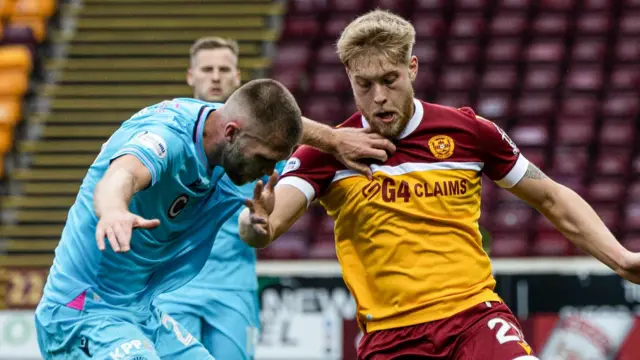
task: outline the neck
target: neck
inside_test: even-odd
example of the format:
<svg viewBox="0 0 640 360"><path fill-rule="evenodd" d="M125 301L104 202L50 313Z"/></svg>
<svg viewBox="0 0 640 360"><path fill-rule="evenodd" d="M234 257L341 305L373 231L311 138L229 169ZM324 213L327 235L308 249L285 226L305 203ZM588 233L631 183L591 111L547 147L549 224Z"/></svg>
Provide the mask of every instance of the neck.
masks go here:
<svg viewBox="0 0 640 360"><path fill-rule="evenodd" d="M209 164L212 167L220 164L222 154L220 144L222 135L221 126L223 123L222 114L219 110L210 112L207 118L206 118L203 130L202 141Z"/></svg>

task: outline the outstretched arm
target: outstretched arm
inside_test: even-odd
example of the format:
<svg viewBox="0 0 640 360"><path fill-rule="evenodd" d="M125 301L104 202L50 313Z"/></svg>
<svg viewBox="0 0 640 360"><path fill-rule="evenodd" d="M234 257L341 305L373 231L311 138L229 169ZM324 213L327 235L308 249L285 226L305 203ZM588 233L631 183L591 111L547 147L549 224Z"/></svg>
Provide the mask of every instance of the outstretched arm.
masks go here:
<svg viewBox="0 0 640 360"><path fill-rule="evenodd" d="M389 154L395 152L395 146L392 142L378 134L372 133L369 129L343 128L334 128L307 118L303 117L303 135L300 143L314 147L326 153L332 154L342 163L349 168L357 171L371 178L371 170L368 166L357 161L366 158L375 159L383 162L387 160Z"/></svg>
<svg viewBox="0 0 640 360"><path fill-rule="evenodd" d="M627 279L636 283L640 282L640 263L637 256L624 248L617 240L589 204L580 196L570 189L552 180L534 165L530 163L524 176L510 191L531 205L551 221L557 229L575 245L593 256Z"/></svg>

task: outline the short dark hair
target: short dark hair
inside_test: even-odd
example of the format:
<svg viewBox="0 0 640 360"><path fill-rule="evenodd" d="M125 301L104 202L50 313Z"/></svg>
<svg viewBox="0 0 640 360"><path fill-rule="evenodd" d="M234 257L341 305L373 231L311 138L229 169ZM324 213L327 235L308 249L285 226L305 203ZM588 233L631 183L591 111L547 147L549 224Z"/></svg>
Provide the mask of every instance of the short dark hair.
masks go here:
<svg viewBox="0 0 640 360"><path fill-rule="evenodd" d="M206 37L202 37L196 40L193 44L190 49L190 60L192 64L195 57L200 50L216 49L223 48L227 48L231 50L233 54L237 57L239 56L239 47L238 43L234 40L215 36L210 36Z"/></svg>
<svg viewBox="0 0 640 360"><path fill-rule="evenodd" d="M260 126L269 134L273 136L281 136L288 140L295 140L295 144L299 141L302 135L302 128L301 111L294 97L287 88L277 81L270 79L257 79L248 82L242 86L231 95L226 103L248 111L248 116L260 122Z"/></svg>

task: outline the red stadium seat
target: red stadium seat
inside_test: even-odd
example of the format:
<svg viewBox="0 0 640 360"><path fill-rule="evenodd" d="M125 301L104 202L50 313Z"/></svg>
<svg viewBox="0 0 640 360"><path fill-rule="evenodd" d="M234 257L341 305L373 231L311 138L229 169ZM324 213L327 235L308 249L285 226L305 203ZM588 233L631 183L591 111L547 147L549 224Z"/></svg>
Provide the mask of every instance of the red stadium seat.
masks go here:
<svg viewBox="0 0 640 360"><path fill-rule="evenodd" d="M303 16L290 17L286 20L283 32L283 36L288 39L304 39L315 38L319 32L320 28L317 16L313 15L307 15Z"/></svg>
<svg viewBox="0 0 640 360"><path fill-rule="evenodd" d="M625 7L625 9L640 9L640 0L626 0L624 5Z"/></svg>
<svg viewBox="0 0 640 360"><path fill-rule="evenodd" d="M575 4L575 0L541 0L539 3L539 9L542 11L560 11L567 12L573 10Z"/></svg>
<svg viewBox="0 0 640 360"><path fill-rule="evenodd" d="M634 121L624 120L615 120L605 121L602 126L600 132L600 143L605 145L618 146L625 146L628 144L633 144L636 131L636 127Z"/></svg>
<svg viewBox="0 0 640 360"><path fill-rule="evenodd" d="M468 11L476 11L480 12L484 10L487 5L488 0L455 0L455 5L454 10L464 12Z"/></svg>
<svg viewBox="0 0 640 360"><path fill-rule="evenodd" d="M492 18L490 32L493 37L519 37L525 33L527 25L527 20L524 14L509 12L503 12L505 13L500 13Z"/></svg>
<svg viewBox="0 0 640 360"><path fill-rule="evenodd" d="M606 10L610 8L612 2L609 0L583 0L583 4L582 5L584 10L591 11L599 11Z"/></svg>
<svg viewBox="0 0 640 360"><path fill-rule="evenodd" d="M526 52L526 57L529 62L544 63L550 62L553 63L557 63L561 61L564 55L565 49L563 42L556 41L550 40L552 41L546 40L548 41L537 41L531 44L528 48Z"/></svg>
<svg viewBox="0 0 640 360"><path fill-rule="evenodd" d="M416 33L416 37L418 40L423 39L435 39L440 38L443 33L444 27L444 23L441 17L436 17L429 13L416 13L413 17L413 23Z"/></svg>
<svg viewBox="0 0 640 360"><path fill-rule="evenodd" d="M413 49L413 53L419 60L419 64L431 64L435 62L438 58L439 50L438 52L437 46L435 42L425 41L419 41L414 45Z"/></svg>
<svg viewBox="0 0 640 360"><path fill-rule="evenodd" d="M333 65L337 66L342 65L340 61L335 44L335 42L326 41L321 45L317 51L317 60L319 64L326 65Z"/></svg>
<svg viewBox="0 0 640 360"><path fill-rule="evenodd" d="M501 40L496 40L490 43L486 53L486 57L488 62L514 62L518 60L520 55L521 46L519 41L507 39Z"/></svg>
<svg viewBox="0 0 640 360"><path fill-rule="evenodd" d="M410 2L403 1L389 0L374 0L374 8L378 8L388 10L403 16L407 14L408 10L408 6Z"/></svg>
<svg viewBox="0 0 640 360"><path fill-rule="evenodd" d="M640 43L636 38L630 37L632 38L623 38L618 41L616 48L616 56L619 61L628 62L632 62L636 63L640 62Z"/></svg>
<svg viewBox="0 0 640 360"><path fill-rule="evenodd" d="M333 68L317 68L311 79L311 90L316 93L335 94L346 92L350 87L348 77L343 67L335 67Z"/></svg>
<svg viewBox="0 0 640 360"><path fill-rule="evenodd" d="M433 88L435 82L433 74L429 70L421 69L418 73L416 78L413 83L413 86L415 90L420 92L427 91Z"/></svg>
<svg viewBox="0 0 640 360"><path fill-rule="evenodd" d="M546 217L541 214L537 214L536 225L536 230L539 232L553 232L557 231L557 230L553 224Z"/></svg>
<svg viewBox="0 0 640 360"><path fill-rule="evenodd" d="M315 97L307 99L303 111L306 117L329 124L337 124L343 121L344 110L342 108L342 104L339 97L333 96L329 96Z"/></svg>
<svg viewBox="0 0 640 360"><path fill-rule="evenodd" d="M469 65L465 67L453 67L445 68L442 75L440 79L440 85L443 90L466 90L473 86L475 81L476 73L475 69Z"/></svg>
<svg viewBox="0 0 640 360"><path fill-rule="evenodd" d="M491 234L491 257L505 257L524 256L528 254L529 250L529 244L527 240L526 234L517 231L511 232L500 232L496 231Z"/></svg>
<svg viewBox="0 0 640 360"><path fill-rule="evenodd" d="M327 0L292 0L288 2L289 7L287 12L294 15L299 14L318 14L326 11L327 5Z"/></svg>
<svg viewBox="0 0 640 360"><path fill-rule="evenodd" d="M609 16L604 12L597 12L595 13L588 13L582 14L579 18L577 22L577 30L579 34L592 35L605 35L611 27L611 20Z"/></svg>
<svg viewBox="0 0 640 360"><path fill-rule="evenodd" d="M522 118L538 118L550 116L553 114L555 107L555 99L549 94L532 95L521 97L518 102L518 115Z"/></svg>
<svg viewBox="0 0 640 360"><path fill-rule="evenodd" d="M428 11L438 10L441 11L444 7L447 1L448 0L415 0L414 3L415 11L425 10Z"/></svg>
<svg viewBox="0 0 640 360"><path fill-rule="evenodd" d="M568 29L568 25L567 16L562 14L540 13L534 20L532 27L533 32L538 36L544 36L557 38L562 37L566 35Z"/></svg>
<svg viewBox="0 0 640 360"><path fill-rule="evenodd" d="M628 231L630 230L635 231L640 231L640 202L630 202L627 206L625 210L625 230Z"/></svg>
<svg viewBox="0 0 640 360"><path fill-rule="evenodd" d="M631 168L635 176L640 176L640 154L636 154L632 161L632 166Z"/></svg>
<svg viewBox="0 0 640 360"><path fill-rule="evenodd" d="M525 231L531 226L532 208L524 204L515 206L499 206L490 214L491 218L491 228L502 231L507 230L516 230Z"/></svg>
<svg viewBox="0 0 640 360"><path fill-rule="evenodd" d="M538 232L534 242L531 247L531 254L538 256L566 256L570 254L572 250L572 245L569 240L556 230L556 231L553 230L548 232Z"/></svg>
<svg viewBox="0 0 640 360"><path fill-rule="evenodd" d="M476 107L479 114L494 121L511 115L512 106L511 95L508 93L503 93L501 94L480 94Z"/></svg>
<svg viewBox="0 0 640 360"><path fill-rule="evenodd" d="M575 192L584 197L588 196L587 195L587 188L585 184L585 174L582 173L573 175L556 175L552 173L554 180L561 184L571 189Z"/></svg>
<svg viewBox="0 0 640 360"><path fill-rule="evenodd" d="M640 180L636 180L636 181L630 184L629 187L627 195L629 201L636 202L640 202Z"/></svg>
<svg viewBox="0 0 640 360"><path fill-rule="evenodd" d="M546 145L549 139L548 126L543 123L525 123L516 125L509 131L510 136L518 146L541 146Z"/></svg>
<svg viewBox="0 0 640 360"><path fill-rule="evenodd" d="M606 52L606 39L595 39L589 38L587 39L577 39L573 48L572 57L573 62L594 62L601 63L604 61Z"/></svg>
<svg viewBox="0 0 640 360"><path fill-rule="evenodd" d="M295 94L299 90L303 73L299 71L291 71L291 68L285 67L279 67L272 70L272 75L273 79L280 82L288 89Z"/></svg>
<svg viewBox="0 0 640 360"><path fill-rule="evenodd" d="M598 155L596 159L596 166L595 173L600 175L623 176L628 172L628 165L630 157L628 148L612 147L601 147ZM625 146L622 143L621 146Z"/></svg>
<svg viewBox="0 0 640 360"><path fill-rule="evenodd" d="M510 67L490 67L485 70L484 75L482 81L482 89L493 90L511 90L516 87L517 79L517 69L512 66Z"/></svg>
<svg viewBox="0 0 640 360"><path fill-rule="evenodd" d="M554 152L552 172L555 175L577 175L582 176L586 170L589 158L588 147L573 147L563 146L561 147L557 147Z"/></svg>
<svg viewBox="0 0 640 360"><path fill-rule="evenodd" d="M638 115L638 112L640 104L640 100L637 96L637 94L618 93L620 94L610 93L605 99L603 103L603 114L608 117L632 118Z"/></svg>
<svg viewBox="0 0 640 360"><path fill-rule="evenodd" d="M286 233L281 236L267 247L258 252L259 257L265 259L281 259L285 260L290 259L295 259L306 258L308 250L308 240L305 234L296 234L294 235Z"/></svg>
<svg viewBox="0 0 640 360"><path fill-rule="evenodd" d="M502 9L515 10L526 11L531 5L531 0L499 0L498 5L497 3L498 8Z"/></svg>
<svg viewBox="0 0 640 360"><path fill-rule="evenodd" d="M461 92L449 92L441 91L436 99L436 103L443 105L457 108L462 107L469 106L471 105L469 99L467 91Z"/></svg>
<svg viewBox="0 0 640 360"><path fill-rule="evenodd" d="M356 15L365 11L368 10L368 5L369 5L367 0L352 0L348 1L340 0L328 0L329 2L330 10L335 12L339 12L352 13Z"/></svg>
<svg viewBox="0 0 640 360"><path fill-rule="evenodd" d="M636 36L640 35L640 12L636 12L632 13L627 13L623 15L619 26L619 30L621 34L631 36Z"/></svg>
<svg viewBox="0 0 640 360"><path fill-rule="evenodd" d="M620 179L610 178L595 178L588 187L587 192L589 201L596 202L619 202L624 195L624 187Z"/></svg>
<svg viewBox="0 0 640 360"><path fill-rule="evenodd" d="M525 74L524 79L524 88L529 91L534 90L548 90L555 89L559 82L558 67L553 65L530 67Z"/></svg>
<svg viewBox="0 0 640 360"><path fill-rule="evenodd" d="M340 35L342 31L356 16L343 16L334 15L330 17L324 25L324 36L331 41L336 41Z"/></svg>
<svg viewBox="0 0 640 360"><path fill-rule="evenodd" d="M559 144L568 145L589 145L594 138L594 134L595 132L593 123L586 119L576 119L568 118L566 121L558 121L556 133L556 140Z"/></svg>
<svg viewBox="0 0 640 360"><path fill-rule="evenodd" d="M604 81L602 71L600 68L594 67L576 67L571 70L567 76L566 83L566 87L571 90L584 91L589 91L594 92L600 90Z"/></svg>
<svg viewBox="0 0 640 360"><path fill-rule="evenodd" d="M472 42L454 42L449 44L447 55L447 62L460 64L473 63L477 61L478 54L479 50L477 44Z"/></svg>
<svg viewBox="0 0 640 360"><path fill-rule="evenodd" d="M521 152L529 161L537 166L542 170L546 170L547 166L546 155L545 147L525 147L518 144Z"/></svg>
<svg viewBox="0 0 640 360"><path fill-rule="evenodd" d="M310 50L307 43L290 42L278 45L278 50L272 66L286 68L290 71L302 71L307 65L310 59Z"/></svg>
<svg viewBox="0 0 640 360"><path fill-rule="evenodd" d="M616 90L634 90L640 88L640 67L636 66L621 66L613 69L610 78L610 85L611 89Z"/></svg>
<svg viewBox="0 0 640 360"><path fill-rule="evenodd" d="M621 241L622 245L626 248L631 251L638 252L640 252L640 232L629 232Z"/></svg>
<svg viewBox="0 0 640 360"><path fill-rule="evenodd" d="M605 224L612 232L617 232L620 219L618 208L618 204L591 204L595 211Z"/></svg>
<svg viewBox="0 0 640 360"><path fill-rule="evenodd" d="M561 108L561 112L564 116L584 118L591 117L598 111L600 103L598 102L597 98L592 95L572 95L574 96L569 96L564 99Z"/></svg>

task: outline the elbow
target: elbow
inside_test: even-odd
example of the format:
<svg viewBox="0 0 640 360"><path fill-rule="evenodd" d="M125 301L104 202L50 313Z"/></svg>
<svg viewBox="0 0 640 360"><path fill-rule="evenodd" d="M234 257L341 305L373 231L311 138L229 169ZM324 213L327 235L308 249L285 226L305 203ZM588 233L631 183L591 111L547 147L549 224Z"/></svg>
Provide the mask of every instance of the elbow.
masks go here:
<svg viewBox="0 0 640 360"><path fill-rule="evenodd" d="M571 211L571 207L566 205L577 202L581 197L572 190L563 185L556 183L545 195L542 201L537 208L557 229L566 235L571 234L579 234L579 229L575 224L574 217Z"/></svg>

